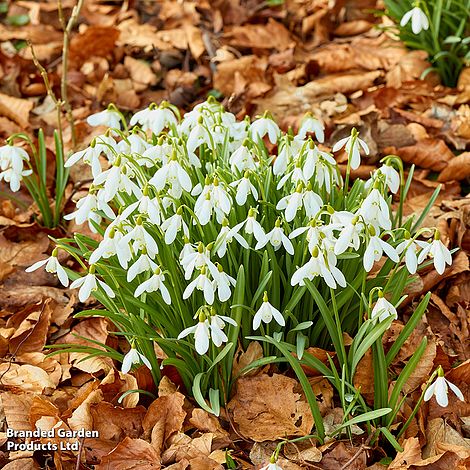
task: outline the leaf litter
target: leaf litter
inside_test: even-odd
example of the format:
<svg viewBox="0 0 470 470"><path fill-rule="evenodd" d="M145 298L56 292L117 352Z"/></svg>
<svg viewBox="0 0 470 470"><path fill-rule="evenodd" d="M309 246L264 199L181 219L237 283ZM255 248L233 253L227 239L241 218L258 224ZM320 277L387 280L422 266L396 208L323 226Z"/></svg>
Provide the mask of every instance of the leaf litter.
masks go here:
<svg viewBox="0 0 470 470"><path fill-rule="evenodd" d="M420 214L438 184L443 188L430 215L450 247L460 248L453 265L440 278L433 271L416 277L398 317L383 340L389 348L425 292L432 291L430 308L391 366L398 374L425 335L429 342L420 364L408 380L401 414L407 419L431 370L442 363L448 378L465 393L465 403L452 398L444 413L434 399L422 406L401 442L403 449L390 464L389 469L465 469L470 463L470 358L468 313L470 304L470 200L467 195L470 172L470 68L464 69L455 89L444 88L432 73L420 79L428 64L422 51L409 51L377 25L388 20L370 14L378 6L375 1L286 0L282 2L208 1L109 2L87 0L70 44L70 62L67 74L68 90L75 118L78 145L95 132L85 122L86 117L111 102L129 112L166 98L185 112L209 94L222 98L227 109L239 116L260 114L269 109L284 127L297 127L304 112L311 111L326 123L326 148L357 126L371 148L366 177L381 157L392 152L416 167L404 213ZM27 451L1 452L1 467L9 470L46 468L147 469L221 469L227 461L226 448L240 468L258 468L268 461L278 439L309 434L314 426L311 413L298 381L266 365L239 377L233 397L217 419L188 400L171 370L156 391L144 367L131 374L119 373L110 357L85 358L80 351L48 357L45 344L60 343L96 346L95 340L119 348L110 324L101 318L75 319L72 315L84 309L72 291L58 287L56 280L46 273L23 274L26 266L47 256L51 231L44 231L32 218L35 210L26 194L19 193L18 201L0 200L0 396L5 427L17 430L47 429L99 430L99 437L82 439L80 451L62 450L39 454ZM53 89L60 87L62 38L56 3L24 1L10 3L7 16L28 15L28 23L22 26L9 25L4 14L0 22L0 137L44 127L49 149L53 150L52 130L57 126L57 117L26 41L31 41L37 58L46 67ZM279 462L283 469L318 468L380 469L384 450L369 447L359 432L350 442L330 442L320 447L314 440L285 446ZM314 370L305 370L317 397L326 426L333 429L343 420L330 385ZM370 354L365 356L353 380L368 400L373 400L374 385L366 371L370 366ZM245 352L240 346L233 361L235 374L262 356L262 347L254 341ZM68 202L87 184L83 172L76 171L66 192ZM72 148L71 129L65 123L64 136L68 150ZM132 392L119 402L123 392L142 389L158 398ZM316 348L310 353L327 362L327 352ZM75 3L62 1L66 17ZM85 228L63 227L64 234ZM72 259L60 261L73 267Z"/></svg>

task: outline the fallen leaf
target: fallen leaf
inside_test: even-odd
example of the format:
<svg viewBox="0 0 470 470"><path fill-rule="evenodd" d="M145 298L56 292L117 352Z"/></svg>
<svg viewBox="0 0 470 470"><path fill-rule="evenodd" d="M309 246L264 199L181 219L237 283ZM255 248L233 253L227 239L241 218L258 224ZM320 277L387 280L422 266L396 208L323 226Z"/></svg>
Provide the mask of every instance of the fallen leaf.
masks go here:
<svg viewBox="0 0 470 470"><path fill-rule="evenodd" d="M0 93L0 114L14 121L23 128L30 128L29 114L34 105L32 101L25 99L18 98Z"/></svg>
<svg viewBox="0 0 470 470"><path fill-rule="evenodd" d="M239 432L245 437L258 442L269 440L274 440L288 436L295 436L308 434L313 426L313 418L308 404L300 393L295 393L293 389L299 385L295 380L275 373L272 377L265 375L253 377L240 378L237 382L235 395L227 406L227 411L233 416L233 420L238 426Z"/></svg>
<svg viewBox="0 0 470 470"><path fill-rule="evenodd" d="M460 181L465 179L470 176L470 152L465 152L450 160L448 164L441 172L438 178L438 182L446 182L456 180Z"/></svg>

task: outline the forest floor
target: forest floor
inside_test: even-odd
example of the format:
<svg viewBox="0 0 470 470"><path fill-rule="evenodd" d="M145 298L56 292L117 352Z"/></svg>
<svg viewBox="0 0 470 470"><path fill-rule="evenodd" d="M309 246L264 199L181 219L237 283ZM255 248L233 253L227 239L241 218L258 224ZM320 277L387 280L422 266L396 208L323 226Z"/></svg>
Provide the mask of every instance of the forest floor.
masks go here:
<svg viewBox="0 0 470 470"><path fill-rule="evenodd" d="M444 88L432 73L419 80L428 65L425 52L408 50L389 32L390 20L373 12L378 6L374 0L287 0L283 2L250 0L150 1L85 0L71 39L67 76L69 101L75 118L76 148L80 149L102 130L87 126L86 117L113 102L123 111L133 111L166 99L185 112L212 94L239 117L270 111L284 129L297 126L306 111L312 111L326 122L326 148L356 127L372 151L356 177L367 177L383 155L395 154L416 168L405 208L407 216L423 210L437 186L443 186L425 224L438 227L447 246L458 249L452 264L441 277L431 270L417 275L400 310L400 316L384 340L391 344L423 294L432 291L429 309L391 367L401 370L423 336L428 336L428 349L405 387L412 400L420 398L421 386L439 363L465 395L465 403L452 399L445 410L432 401L423 404L401 442L405 450L388 463L390 469L466 469L470 461L470 349L469 344L470 266L470 199L467 195L470 164L470 68L464 69L456 89ZM80 352L47 357L46 345L53 343L86 343L86 338L120 347L110 325L103 318L76 319L73 314L84 309L73 290L61 288L54 276L43 272L25 273L26 267L50 254L49 236L61 236L89 229L71 224L49 231L33 220L35 209L26 193L17 193L13 202L2 193L0 200L0 378L3 431L0 435L0 466L5 469L144 469L203 470L226 468L226 448L238 469L258 468L265 465L292 418L307 407L294 379L276 374L271 365L243 379L251 382L242 395L235 393L232 401L241 405L235 417L224 410L219 420L198 408L166 376L156 391L143 368L132 375L120 373L109 358L85 360ZM37 59L46 68L52 88L59 95L63 33L55 1L0 2L0 139L5 139L13 133L45 130L51 165L48 180L53 188L53 131L57 126L57 112L34 62L28 41L32 42ZM359 435L352 440L332 441L318 448L314 443L286 446L279 463L283 470L306 468L331 469L385 469L386 452ZM32 429L39 425L68 429L95 429L100 437L78 440L79 450L40 451L9 450L6 429ZM333 425L340 409L328 380L313 375L310 379L319 399L325 423ZM370 354L366 356L354 380L366 398L374 395ZM265 422L249 427L250 408L244 405L262 392L266 405ZM69 213L78 194L87 182L84 173L72 171L64 211ZM237 370L259 357L260 348L255 346L237 355ZM154 401L132 393L119 405L117 399L124 391L137 388L151 390L160 397ZM68 151L73 147L71 127L65 123L64 137ZM63 0L64 15L68 18L75 1ZM403 411L405 416L412 411L408 402ZM339 156L339 164L345 166L346 155ZM266 440L266 427L271 431L271 440ZM257 431L263 426L263 443Z"/></svg>

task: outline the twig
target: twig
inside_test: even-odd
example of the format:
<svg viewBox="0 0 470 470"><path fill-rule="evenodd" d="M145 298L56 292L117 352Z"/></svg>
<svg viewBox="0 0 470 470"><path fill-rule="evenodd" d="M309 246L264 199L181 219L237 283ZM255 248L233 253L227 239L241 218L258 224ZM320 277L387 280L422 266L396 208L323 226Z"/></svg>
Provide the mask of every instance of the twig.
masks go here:
<svg viewBox="0 0 470 470"><path fill-rule="evenodd" d="M70 103L68 99L67 86L67 76L69 52L70 36L73 28L77 21L79 14L85 0L78 0L78 3L73 7L71 15L67 23L66 23L63 10L62 0L58 0L58 8L59 18L64 32L62 54L62 66L61 89L61 97L65 111L67 120L71 128L72 144L73 149L75 149L76 143L76 137L74 120Z"/></svg>
<svg viewBox="0 0 470 470"><path fill-rule="evenodd" d="M78 452L76 465L75 470L79 470L80 469L81 461L81 457L83 452L83 448L85 437L84 439L83 437L79 439L79 448Z"/></svg>
<svg viewBox="0 0 470 470"><path fill-rule="evenodd" d="M369 450L370 448L369 446L370 438L368 438L365 443L362 443L357 452L342 466L340 470L347 470L352 463L359 457L364 450Z"/></svg>

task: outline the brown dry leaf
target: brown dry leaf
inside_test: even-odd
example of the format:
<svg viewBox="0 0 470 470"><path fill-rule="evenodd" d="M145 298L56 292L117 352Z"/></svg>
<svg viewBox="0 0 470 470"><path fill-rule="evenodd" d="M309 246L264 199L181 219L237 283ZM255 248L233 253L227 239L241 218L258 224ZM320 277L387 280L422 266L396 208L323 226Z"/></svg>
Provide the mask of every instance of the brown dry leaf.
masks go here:
<svg viewBox="0 0 470 470"><path fill-rule="evenodd" d="M450 160L448 164L441 172L438 178L438 182L446 182L456 180L460 181L465 179L470 176L470 152L465 152Z"/></svg>
<svg viewBox="0 0 470 470"><path fill-rule="evenodd" d="M147 442L141 439L134 439L127 437L119 444L107 455L102 458L100 464L95 466L95 470L157 470L161 468L160 459L156 450Z"/></svg>
<svg viewBox="0 0 470 470"><path fill-rule="evenodd" d="M136 82L143 85L143 89L150 85L155 85L157 82L157 76L152 70L149 64L141 60L135 59L127 55L124 60L124 65L127 69L132 79Z"/></svg>
<svg viewBox="0 0 470 470"><path fill-rule="evenodd" d="M196 429L202 432L211 433L218 439L224 441L225 445L223 446L225 447L229 445L231 441L229 437L229 433L223 429L218 418L199 408L195 408L192 412L191 417L189 421Z"/></svg>
<svg viewBox="0 0 470 470"><path fill-rule="evenodd" d="M5 392L0 395L3 412L5 415L8 426L10 429L19 430L31 430L30 412L34 397L34 395L24 393L20 394Z"/></svg>
<svg viewBox="0 0 470 470"><path fill-rule="evenodd" d="M286 444L283 449L285 456L290 460L301 463L308 462L319 463L322 459L322 454L321 450L316 447L314 442L313 445L307 441L306 442L293 445L294 444Z"/></svg>
<svg viewBox="0 0 470 470"><path fill-rule="evenodd" d="M106 402L99 402L90 405L90 411L93 421L93 425L92 429L98 431L100 438L108 440L121 441L124 437L137 438L141 436L142 432L142 422L143 418L147 411L142 405L135 408L124 408L116 406Z"/></svg>
<svg viewBox="0 0 470 470"><path fill-rule="evenodd" d="M174 394L160 397L151 404L143 420L142 424L145 438L151 437L151 442L153 447L160 456L164 444L171 435L177 432L181 431L186 414L183 408L185 398L181 393L175 392Z"/></svg>
<svg viewBox="0 0 470 470"><path fill-rule="evenodd" d="M416 367L410 375L406 383L403 388L404 393L409 393L416 389L428 379L434 367L434 360L436 356L436 343L432 338L428 343L422 356L419 362Z"/></svg>
<svg viewBox="0 0 470 470"><path fill-rule="evenodd" d="M272 377L265 375L254 377L240 378L237 382L236 393L227 406L227 411L233 416L233 420L238 426L240 433L245 437L260 442L267 440L274 440L288 436L304 435L309 433L313 426L313 418L308 404L300 393L295 393L294 389L299 385L295 380L275 373Z"/></svg>
<svg viewBox="0 0 470 470"><path fill-rule="evenodd" d="M277 22L272 18L269 18L267 25L259 24L248 24L241 26L235 26L231 28L227 28L224 37L231 46L237 47L259 49L274 49L281 51L291 48L294 44L292 40L289 32L281 23Z"/></svg>
<svg viewBox="0 0 470 470"><path fill-rule="evenodd" d="M30 128L29 118L29 114L34 105L32 101L25 99L18 98L1 93L0 94L0 114L14 121L23 128Z"/></svg>
<svg viewBox="0 0 470 470"><path fill-rule="evenodd" d="M250 365L253 362L263 357L263 351L260 343L256 341L252 341L248 346L246 351L243 351L240 346L238 348L234 356L233 363L233 368L232 372L234 377L237 377L243 369ZM248 371L244 376L256 375L257 371L259 371L259 368Z"/></svg>
<svg viewBox="0 0 470 470"><path fill-rule="evenodd" d="M169 439L170 446L162 455L162 463L165 465L185 459L191 460L200 457L206 457L210 455L214 436L212 433L206 433L193 439L185 434L178 433Z"/></svg>
<svg viewBox="0 0 470 470"><path fill-rule="evenodd" d="M106 377L101 382L99 386L100 389L103 393L105 401L111 402L115 403L123 393L129 390L135 390L139 388L136 377L129 374L124 374L114 369L111 369ZM122 402L122 406L125 408L135 408L139 401L139 393L132 393L125 396Z"/></svg>
<svg viewBox="0 0 470 470"><path fill-rule="evenodd" d="M18 459L8 463L2 467L5 470L37 470L40 468L36 462L31 458L21 458L19 459Z"/></svg>
<svg viewBox="0 0 470 470"><path fill-rule="evenodd" d="M116 42L118 39L120 34L119 30L113 27L99 26L91 25L85 31L73 37L71 41L69 53L71 61L77 69L87 60L92 56L106 57L114 51Z"/></svg>
<svg viewBox="0 0 470 470"><path fill-rule="evenodd" d="M29 417L32 429L36 429L36 422L44 417L51 417L56 418L57 422L59 419L59 409L52 403L44 398L40 396L35 396L31 402L30 415Z"/></svg>
<svg viewBox="0 0 470 470"><path fill-rule="evenodd" d="M203 55L205 51L205 47L204 43L200 29L190 24L186 23L184 25L184 29L186 36L187 42L192 55L195 60L197 60Z"/></svg>
<svg viewBox="0 0 470 470"><path fill-rule="evenodd" d="M336 357L336 353L331 351L327 351L323 349L315 347L308 347L305 352L313 356L328 366L328 355L332 358ZM308 377L314 377L322 375L318 370L308 366L302 364L302 368ZM292 354L297 357L296 353Z"/></svg>
<svg viewBox="0 0 470 470"><path fill-rule="evenodd" d="M360 390L361 394L364 396L368 403L374 403L374 376L370 373L373 369L373 364L372 351L373 350L369 349L361 360L358 365L355 373L353 382L356 389Z"/></svg>
<svg viewBox="0 0 470 470"><path fill-rule="evenodd" d="M14 327L16 331L9 339L9 349L12 354L17 355L26 352L34 352L42 350L46 343L47 335L50 324L50 320L52 311L51 299L46 299L42 304L30 306L23 310L18 312L9 319L6 326ZM15 321L15 317L21 321Z"/></svg>
<svg viewBox="0 0 470 470"><path fill-rule="evenodd" d="M421 461L421 447L419 441L419 439L415 437L411 437L404 440L402 444L403 451L398 453L388 468L390 470L400 470L404 468L408 468L410 465Z"/></svg>
<svg viewBox="0 0 470 470"><path fill-rule="evenodd" d="M451 160L455 158L452 152L442 139L427 138L419 141L414 145L400 148L390 147L385 148L383 153L393 154L398 155L404 162L436 171L441 171L448 165Z"/></svg>
<svg viewBox="0 0 470 470"><path fill-rule="evenodd" d="M33 366L29 364L20 365L15 363L2 363L0 366L0 384L6 388L11 387L16 387L26 392L42 393L46 388L54 389L55 385L45 370L39 367Z"/></svg>
<svg viewBox="0 0 470 470"><path fill-rule="evenodd" d="M323 470L337 470L342 467L349 470L366 470L366 452L357 452L360 450L356 447L349 446L342 442L340 442L334 446L332 450L325 454L320 463Z"/></svg>
<svg viewBox="0 0 470 470"><path fill-rule="evenodd" d="M205 456L201 456L192 459L189 461L191 470L224 470L224 468L221 464L210 458Z"/></svg>
<svg viewBox="0 0 470 470"><path fill-rule="evenodd" d="M436 418L429 421L426 431L426 437L427 443L423 450L423 458L426 459L440 454L444 452L441 446L444 444L454 446L454 448L461 448L460 450L465 453L466 452L470 457L470 443L465 439L442 418Z"/></svg>
<svg viewBox="0 0 470 470"><path fill-rule="evenodd" d="M72 414L67 421L68 426L73 430L81 430L79 429L92 430L93 428L93 417L91 411L91 406L102 401L103 397L101 390L92 390L86 397L75 410ZM63 414L66 415L67 412Z"/></svg>

